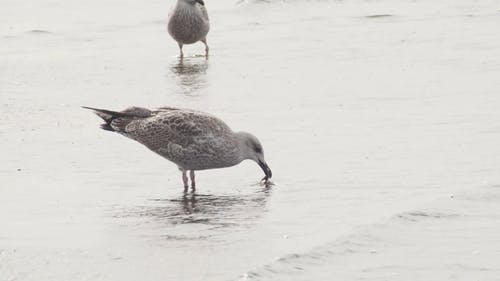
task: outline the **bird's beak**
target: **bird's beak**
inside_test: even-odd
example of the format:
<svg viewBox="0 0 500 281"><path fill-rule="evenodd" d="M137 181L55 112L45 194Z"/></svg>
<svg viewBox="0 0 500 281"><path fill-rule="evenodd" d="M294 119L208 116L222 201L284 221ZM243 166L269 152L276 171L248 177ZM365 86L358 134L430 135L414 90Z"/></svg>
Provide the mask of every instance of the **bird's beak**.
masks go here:
<svg viewBox="0 0 500 281"><path fill-rule="evenodd" d="M202 0L195 0L196 2L203 6L205 5L204 1Z"/></svg>
<svg viewBox="0 0 500 281"><path fill-rule="evenodd" d="M266 181L272 177L272 172L268 165L263 161L262 160L258 160L258 163L261 168L265 174L265 177L261 180L265 180Z"/></svg>

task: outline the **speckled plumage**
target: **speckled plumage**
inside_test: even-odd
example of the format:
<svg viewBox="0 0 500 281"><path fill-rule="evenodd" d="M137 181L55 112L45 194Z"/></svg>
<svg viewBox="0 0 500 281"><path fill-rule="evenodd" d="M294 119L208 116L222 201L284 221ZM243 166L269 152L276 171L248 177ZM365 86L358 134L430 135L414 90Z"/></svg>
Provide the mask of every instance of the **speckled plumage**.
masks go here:
<svg viewBox="0 0 500 281"><path fill-rule="evenodd" d="M101 127L106 130L116 132L135 140L167 159L176 164L183 173L184 186L187 188L187 180L186 171L191 171L192 188L194 189L194 171L199 170L228 167L236 165L246 159L252 159L260 165L266 175L265 181L273 175L265 162L262 146L256 137L248 133L242 132L234 132L221 120L209 114L194 110L165 107L154 110L137 107L132 107L120 112L86 107L92 110L106 122Z"/></svg>
<svg viewBox="0 0 500 281"><path fill-rule="evenodd" d="M206 37L209 31L210 27L208 14L203 1L199 0L178 0L174 9L169 18L168 25L168 33L178 42L180 50L181 58L183 55L182 46L185 44L192 44L200 41L204 43L206 48L205 50L207 56L209 48L206 39Z"/></svg>

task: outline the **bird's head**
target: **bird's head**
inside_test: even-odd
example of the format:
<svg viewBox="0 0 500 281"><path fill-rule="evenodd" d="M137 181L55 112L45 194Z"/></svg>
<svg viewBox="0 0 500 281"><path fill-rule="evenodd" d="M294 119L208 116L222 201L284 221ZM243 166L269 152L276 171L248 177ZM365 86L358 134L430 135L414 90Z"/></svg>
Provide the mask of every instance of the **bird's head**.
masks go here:
<svg viewBox="0 0 500 281"><path fill-rule="evenodd" d="M180 0L183 1L189 4L194 5L197 3L198 3L203 6L205 5L204 1L202 0Z"/></svg>
<svg viewBox="0 0 500 281"><path fill-rule="evenodd" d="M264 153L262 145L258 139L250 133L242 132L238 132L237 134L241 143L242 155L244 159L249 159L253 160L260 166L266 176L262 179L267 182L272 176L272 172L266 162L264 157Z"/></svg>

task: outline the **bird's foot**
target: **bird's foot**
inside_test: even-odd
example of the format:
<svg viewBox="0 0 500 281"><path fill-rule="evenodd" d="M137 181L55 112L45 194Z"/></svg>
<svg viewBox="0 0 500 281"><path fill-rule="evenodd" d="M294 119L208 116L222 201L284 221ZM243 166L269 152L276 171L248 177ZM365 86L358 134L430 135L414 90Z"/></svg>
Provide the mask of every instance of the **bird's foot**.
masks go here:
<svg viewBox="0 0 500 281"><path fill-rule="evenodd" d="M267 187L269 187L275 185L267 176L263 178L260 181L260 185Z"/></svg>

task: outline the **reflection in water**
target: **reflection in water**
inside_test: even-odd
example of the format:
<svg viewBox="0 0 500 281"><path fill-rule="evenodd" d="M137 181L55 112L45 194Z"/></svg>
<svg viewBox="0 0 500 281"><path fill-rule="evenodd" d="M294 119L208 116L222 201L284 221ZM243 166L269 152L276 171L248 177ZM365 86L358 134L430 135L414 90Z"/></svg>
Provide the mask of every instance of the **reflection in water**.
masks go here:
<svg viewBox="0 0 500 281"><path fill-rule="evenodd" d="M206 74L208 67L208 58L203 56L197 56L199 57L179 58L178 62L172 65L171 65L170 69L173 74L176 81L181 90L181 94L192 94L198 90L205 88L207 85Z"/></svg>
<svg viewBox="0 0 500 281"><path fill-rule="evenodd" d="M227 230L228 228L241 229L245 229L254 224L257 219L261 217L266 210L266 203L273 190L270 188L265 188L250 193L246 192L238 195L209 195L194 193L185 193L178 197L173 199L152 199L147 202L152 204L141 206L135 206L131 208L121 208L115 211L114 217L133 219L133 226L141 225L141 228L147 225L154 225L155 228L160 227L159 234L170 239L182 240L201 239L217 234L219 230ZM204 235L196 237L201 233Z"/></svg>

